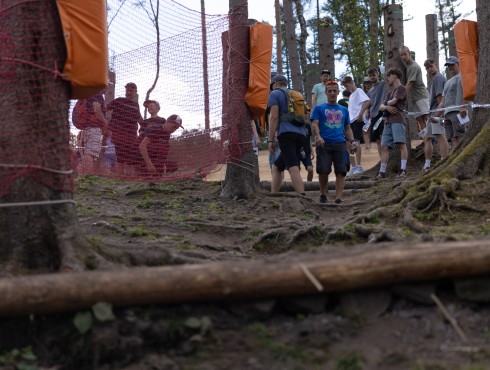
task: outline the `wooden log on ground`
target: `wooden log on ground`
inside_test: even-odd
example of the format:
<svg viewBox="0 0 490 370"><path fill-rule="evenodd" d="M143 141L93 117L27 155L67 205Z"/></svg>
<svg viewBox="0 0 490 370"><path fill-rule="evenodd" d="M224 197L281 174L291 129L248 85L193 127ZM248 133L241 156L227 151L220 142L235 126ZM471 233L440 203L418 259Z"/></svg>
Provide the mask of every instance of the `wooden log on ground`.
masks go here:
<svg viewBox="0 0 490 370"><path fill-rule="evenodd" d="M358 180L356 181L346 181L344 188L345 190L358 189L366 189L376 185L376 181L368 181ZM305 183L304 181L305 191L319 191L319 181L310 181ZM287 181L282 183L280 190L290 192L294 191L294 189L291 182ZM261 181L260 183L262 189L269 190L271 189L271 181ZM335 181L330 181L328 184L328 190L335 190Z"/></svg>
<svg viewBox="0 0 490 370"><path fill-rule="evenodd" d="M317 285L312 283L311 275L321 285L323 292L343 291L402 282L486 274L490 272L490 240L459 242L439 244L434 243L414 245L406 243L393 248L389 246L334 255L317 255L288 261L230 262L169 267L137 268L118 271L67 273L0 279L0 315L7 316L45 313L85 309L98 302L108 302L116 306L176 303L221 300L245 300L292 295L314 294L319 292ZM310 274L305 275L305 268Z"/></svg>

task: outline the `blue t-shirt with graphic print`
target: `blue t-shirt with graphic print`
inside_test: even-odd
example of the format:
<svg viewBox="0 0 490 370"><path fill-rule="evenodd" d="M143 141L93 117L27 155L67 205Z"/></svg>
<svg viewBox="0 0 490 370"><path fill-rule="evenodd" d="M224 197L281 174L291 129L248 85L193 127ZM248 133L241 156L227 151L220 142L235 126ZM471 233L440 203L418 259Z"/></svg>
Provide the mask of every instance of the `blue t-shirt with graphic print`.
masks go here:
<svg viewBox="0 0 490 370"><path fill-rule="evenodd" d="M326 143L332 143L345 142L346 140L344 132L344 125L350 125L350 119L348 109L340 105L321 104L315 107L311 115L311 120L319 120L319 127L320 135Z"/></svg>

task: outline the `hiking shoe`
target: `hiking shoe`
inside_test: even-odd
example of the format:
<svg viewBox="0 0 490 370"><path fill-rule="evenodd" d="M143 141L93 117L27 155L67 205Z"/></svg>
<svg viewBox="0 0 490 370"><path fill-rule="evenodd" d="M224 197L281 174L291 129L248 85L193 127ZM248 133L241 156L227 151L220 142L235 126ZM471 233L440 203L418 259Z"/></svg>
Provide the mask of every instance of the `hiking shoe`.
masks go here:
<svg viewBox="0 0 490 370"><path fill-rule="evenodd" d="M326 203L327 201L327 196L325 194L321 194L320 197L320 203Z"/></svg>
<svg viewBox="0 0 490 370"><path fill-rule="evenodd" d="M342 200L340 199L336 199L335 202L335 204L338 204L342 203Z"/></svg>
<svg viewBox="0 0 490 370"><path fill-rule="evenodd" d="M401 180L405 178L406 176L406 170L400 170L398 174L395 178L397 180Z"/></svg>
<svg viewBox="0 0 490 370"><path fill-rule="evenodd" d="M378 181L381 180L387 179L386 173L384 172L379 172L374 178L374 180Z"/></svg>

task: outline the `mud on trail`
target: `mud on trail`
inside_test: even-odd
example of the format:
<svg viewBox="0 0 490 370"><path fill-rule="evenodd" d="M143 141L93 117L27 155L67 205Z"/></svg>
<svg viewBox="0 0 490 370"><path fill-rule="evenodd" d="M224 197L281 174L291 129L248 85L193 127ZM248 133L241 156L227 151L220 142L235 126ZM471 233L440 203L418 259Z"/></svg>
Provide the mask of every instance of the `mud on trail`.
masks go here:
<svg viewBox="0 0 490 370"><path fill-rule="evenodd" d="M388 284L374 288L340 293L264 299L252 302L223 302L113 308L114 317L83 309L76 312L0 319L0 369L281 369L325 369L346 370L369 369L436 369L477 370L490 368L490 308L484 295L476 292L477 298L462 294L464 283L474 287L472 281L447 279L413 284ZM249 200L220 198L221 182L194 180L171 183L129 183L81 175L77 180L76 200L80 226L91 247L101 258L84 260L87 269L103 270L124 269L131 275L131 267L195 264L214 262L298 259L308 256L325 256L372 248L382 242L388 247L400 241L417 243L423 241L442 242L454 240L488 240L490 229L488 178L462 182L456 201L468 205L443 212L437 209L414 213L414 217L428 228L428 232L418 233L403 223L402 215L372 214L381 203L392 197L393 201L413 179L409 177L402 183L390 179L363 190L346 190L343 204L335 205L330 191L327 204L319 204L319 191L308 191L305 198L286 193L272 195L261 189ZM429 297L435 293L449 313L447 318ZM487 282L483 277L479 286L484 287ZM355 180L368 180L359 175ZM454 321L464 334L457 331Z"/></svg>

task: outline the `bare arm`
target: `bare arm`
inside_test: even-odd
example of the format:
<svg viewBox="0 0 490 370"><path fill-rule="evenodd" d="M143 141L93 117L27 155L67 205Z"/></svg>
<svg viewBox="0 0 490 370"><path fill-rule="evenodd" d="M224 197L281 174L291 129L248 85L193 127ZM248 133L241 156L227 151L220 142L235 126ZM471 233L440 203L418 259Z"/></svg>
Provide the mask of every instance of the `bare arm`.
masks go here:
<svg viewBox="0 0 490 370"><path fill-rule="evenodd" d="M279 109L278 105L272 105L270 110L269 125L269 140L268 144L269 148L269 151L274 152L274 148L272 144L272 143L275 139L275 137L278 125L279 117Z"/></svg>
<svg viewBox="0 0 490 370"><path fill-rule="evenodd" d="M354 140L354 137L352 129L350 125L345 125L344 128L344 134L346 138L346 139L349 143Z"/></svg>
<svg viewBox="0 0 490 370"><path fill-rule="evenodd" d="M323 146L324 142L323 138L320 136L319 129L319 120L313 120L311 123L313 136L315 139L317 143L317 146Z"/></svg>
<svg viewBox="0 0 490 370"><path fill-rule="evenodd" d="M316 106L316 102L317 98L316 99L316 94L312 93L312 109Z"/></svg>
<svg viewBox="0 0 490 370"><path fill-rule="evenodd" d="M152 141L147 137L145 137L141 143L140 142L139 149L141 154L145 162L148 171L152 172L156 172L156 169L153 164L148 154L147 146Z"/></svg>
<svg viewBox="0 0 490 370"><path fill-rule="evenodd" d="M367 110L371 103L371 100L366 100L363 104L360 111L358 120L360 118L362 120L363 115L366 110Z"/></svg>
<svg viewBox="0 0 490 370"><path fill-rule="evenodd" d="M108 126L108 122L105 117L104 113L102 112L101 105L99 102L93 102L93 108L96 116L99 121L103 124L102 131L104 135L106 134Z"/></svg>

